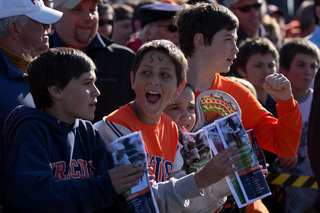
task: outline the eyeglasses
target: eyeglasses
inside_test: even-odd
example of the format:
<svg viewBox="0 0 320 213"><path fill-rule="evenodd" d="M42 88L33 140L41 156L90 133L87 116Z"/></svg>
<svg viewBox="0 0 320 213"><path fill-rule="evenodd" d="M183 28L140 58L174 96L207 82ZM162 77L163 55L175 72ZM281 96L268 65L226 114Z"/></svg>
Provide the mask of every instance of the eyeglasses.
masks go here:
<svg viewBox="0 0 320 213"><path fill-rule="evenodd" d="M99 20L99 27L103 26L107 24L109 25L113 25L113 20Z"/></svg>
<svg viewBox="0 0 320 213"><path fill-rule="evenodd" d="M263 3L255 3L257 4L242 6L244 7L233 7L233 9L237 9L244 13L246 13L250 12L252 8L256 10L259 10L261 8L262 4Z"/></svg>
<svg viewBox="0 0 320 213"><path fill-rule="evenodd" d="M173 33L178 31L178 29L176 25L172 24L168 25L155 25L153 26L163 27L167 27L168 31Z"/></svg>

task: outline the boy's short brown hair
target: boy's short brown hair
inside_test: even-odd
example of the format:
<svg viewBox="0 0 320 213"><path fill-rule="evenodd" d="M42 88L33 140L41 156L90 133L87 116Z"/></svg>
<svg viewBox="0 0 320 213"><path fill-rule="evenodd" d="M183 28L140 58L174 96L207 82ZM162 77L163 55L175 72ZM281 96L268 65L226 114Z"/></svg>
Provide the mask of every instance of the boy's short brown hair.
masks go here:
<svg viewBox="0 0 320 213"><path fill-rule="evenodd" d="M179 34L179 44L181 49L186 56L192 56L195 48L193 41L194 37L197 33L201 33L204 38L204 44L210 46L212 42L214 35L220 31L225 30L230 31L238 28L239 22L237 18L229 9L224 6L219 4L205 3L196 3L198 4L190 5L186 4L183 9L178 11L176 15L176 24L178 28Z"/></svg>
<svg viewBox="0 0 320 213"><path fill-rule="evenodd" d="M51 107L54 103L48 91L48 87L53 86L57 86L62 89L66 87L72 78L78 79L83 73L88 72L92 70L96 71L96 67L94 63L85 53L81 51L76 49L60 47L61 48L52 48L47 50L30 62L28 69L28 83L30 92L32 95L36 108L43 109Z"/></svg>
<svg viewBox="0 0 320 213"><path fill-rule="evenodd" d="M186 59L181 51L175 44L170 41L166 40L153 40L141 46L136 55L134 59L132 68L134 76L135 77L137 71L143 58L146 54L147 53L151 51L159 51L167 55L174 65L175 67L177 80L177 84L178 88L186 79L187 71L188 64Z"/></svg>
<svg viewBox="0 0 320 213"><path fill-rule="evenodd" d="M259 54L263 56L269 54L271 54L275 61L277 66L279 65L279 55L278 51L272 42L267 38L253 37L255 38L248 38L240 43L239 46L239 52L237 55L237 59L236 64L237 68L239 68L245 71L246 71L246 66L249 59L254 55L255 55Z"/></svg>
<svg viewBox="0 0 320 213"><path fill-rule="evenodd" d="M280 66L286 70L289 71L290 67L295 55L298 54L303 54L315 57L319 65L320 61L320 55L319 48L312 42L304 38L288 38L286 39L285 39L284 43L280 50Z"/></svg>

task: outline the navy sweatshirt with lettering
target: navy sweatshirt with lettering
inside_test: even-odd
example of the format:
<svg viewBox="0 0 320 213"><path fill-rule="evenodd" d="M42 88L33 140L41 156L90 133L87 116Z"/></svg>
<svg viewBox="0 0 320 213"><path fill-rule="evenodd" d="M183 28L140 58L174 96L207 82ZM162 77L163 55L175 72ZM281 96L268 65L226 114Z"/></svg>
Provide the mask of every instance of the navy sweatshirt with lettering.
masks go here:
<svg viewBox="0 0 320 213"><path fill-rule="evenodd" d="M98 133L91 123L83 120L77 119L73 125L68 125L40 110L24 106L18 106L9 116L6 121L4 131L6 159L5 162L5 185L5 207L8 212L66 212L71 213L92 212L96 209L110 207L119 197L113 187L107 171L114 167L111 154L106 151L105 145Z"/></svg>

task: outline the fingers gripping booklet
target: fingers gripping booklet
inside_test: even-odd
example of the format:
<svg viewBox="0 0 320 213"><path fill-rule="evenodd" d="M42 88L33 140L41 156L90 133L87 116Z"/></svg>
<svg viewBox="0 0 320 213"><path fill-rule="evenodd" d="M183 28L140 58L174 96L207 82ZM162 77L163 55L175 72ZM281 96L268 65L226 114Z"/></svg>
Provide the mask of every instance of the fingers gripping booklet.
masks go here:
<svg viewBox="0 0 320 213"><path fill-rule="evenodd" d="M144 167L144 175L140 179L138 184L130 189L124 192L124 196L125 196L129 205L131 212L138 213L157 213L159 212L151 187L148 176L147 163L148 162L147 157L144 146L142 136L140 131L138 132L134 132L130 134L121 137L111 143L112 153L114 163L116 167L119 166L132 163L138 163Z"/></svg>
<svg viewBox="0 0 320 213"><path fill-rule="evenodd" d="M260 147L252 130L246 132L241 122L241 111L236 101L228 94L220 91L210 90L200 94L196 102L198 119L195 126L196 132L190 133L182 130L179 134L179 140L183 147L180 151L185 160L183 169L188 173L200 170L211 157L212 153L214 155L231 146L236 146L238 149L233 156L240 155L241 158L232 167L237 167L237 171L226 177L227 182L239 208L241 208L255 201L271 195L270 189L260 168L261 164L265 169L265 159ZM200 150L207 150L202 152ZM195 150L198 150L197 154Z"/></svg>

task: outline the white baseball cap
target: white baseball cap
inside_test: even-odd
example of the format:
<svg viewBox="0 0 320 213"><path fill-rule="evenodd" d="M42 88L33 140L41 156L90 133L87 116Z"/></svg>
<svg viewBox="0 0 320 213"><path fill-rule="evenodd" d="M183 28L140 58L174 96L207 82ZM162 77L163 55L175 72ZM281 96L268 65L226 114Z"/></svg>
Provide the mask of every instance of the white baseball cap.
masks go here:
<svg viewBox="0 0 320 213"><path fill-rule="evenodd" d="M61 17L63 13L61 12L45 6L42 0L7 0L5 1L1 0L0 3L0 19L3 18L20 15L25 15L34 20L40 23L47 24L52 24L58 21Z"/></svg>
<svg viewBox="0 0 320 213"><path fill-rule="evenodd" d="M74 8L77 4L78 4L83 0L54 0L54 5L53 7L55 8L59 6L60 5L62 5L67 8L70 9ZM102 4L102 1L100 0L96 0L96 2L99 2L97 3Z"/></svg>

